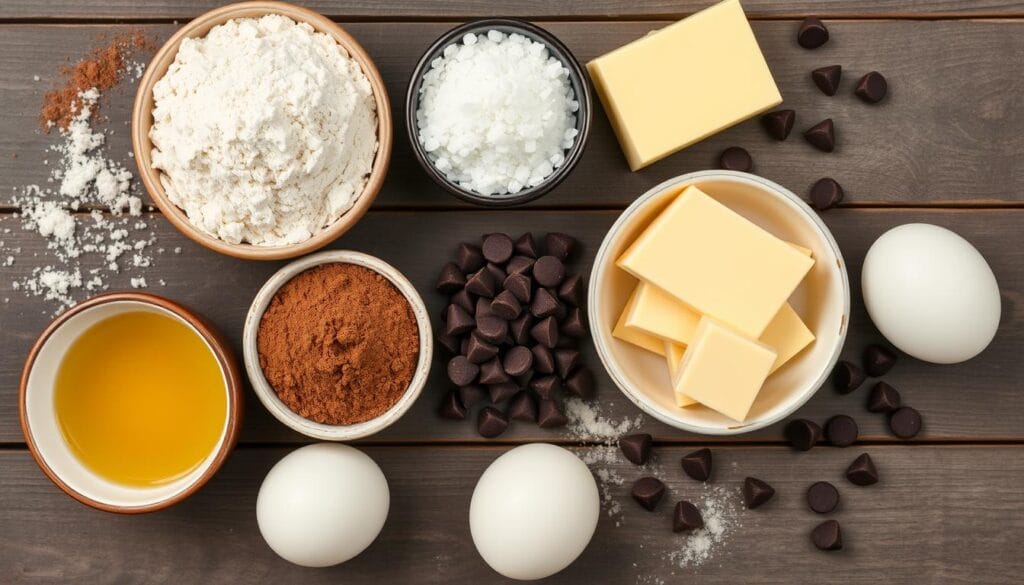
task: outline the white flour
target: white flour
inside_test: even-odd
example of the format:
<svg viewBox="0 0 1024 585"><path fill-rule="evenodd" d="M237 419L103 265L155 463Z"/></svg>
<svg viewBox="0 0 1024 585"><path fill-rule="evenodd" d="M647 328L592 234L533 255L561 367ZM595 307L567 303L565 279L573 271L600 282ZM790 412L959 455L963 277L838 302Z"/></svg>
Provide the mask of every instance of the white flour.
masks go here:
<svg viewBox="0 0 1024 585"><path fill-rule="evenodd" d="M351 208L364 186L377 149L375 104L370 84L356 62L331 37L277 14L254 19L237 19L213 28L205 38L183 40L173 64L154 88L153 167L163 171L161 181L169 198L186 212L191 222L202 230L228 242L272 246L305 241Z"/></svg>

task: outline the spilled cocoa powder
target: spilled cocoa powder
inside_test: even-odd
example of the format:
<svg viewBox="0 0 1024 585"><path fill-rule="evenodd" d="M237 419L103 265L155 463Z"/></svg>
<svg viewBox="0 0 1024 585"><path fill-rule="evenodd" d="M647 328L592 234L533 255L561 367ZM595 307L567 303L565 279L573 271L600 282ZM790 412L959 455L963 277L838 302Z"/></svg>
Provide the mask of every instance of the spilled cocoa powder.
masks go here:
<svg viewBox="0 0 1024 585"><path fill-rule="evenodd" d="M259 360L265 377L288 408L307 419L330 425L346 425L367 421L384 413L402 397L414 375L420 351L417 324L410 304L391 282L376 272L357 265L334 263L314 267L297 275L279 289L268 306L259 325L257 341Z"/></svg>

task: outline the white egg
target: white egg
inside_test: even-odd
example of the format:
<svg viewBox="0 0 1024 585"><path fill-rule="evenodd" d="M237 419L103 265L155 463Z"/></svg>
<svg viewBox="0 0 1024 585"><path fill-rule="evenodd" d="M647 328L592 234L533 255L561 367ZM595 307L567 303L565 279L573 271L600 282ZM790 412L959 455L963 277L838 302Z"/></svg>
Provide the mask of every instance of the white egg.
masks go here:
<svg viewBox="0 0 1024 585"><path fill-rule="evenodd" d="M872 320L884 336L902 351L921 360L941 364L958 363L974 357L989 345L998 328L1001 311L1000 292L993 272L979 251L965 239L950 230L935 225L916 223L899 226L888 231L876 240L867 253L861 277L864 302Z"/></svg>
<svg viewBox="0 0 1024 585"><path fill-rule="evenodd" d="M260 531L270 548L283 558L298 565L309 567L326 567L344 562L358 555L374 541L383 527L388 514L390 501L387 480L377 464L363 452L345 445L322 443L297 449L280 460L269 472L261 485L257 502L257 520Z"/></svg>
<svg viewBox="0 0 1024 585"><path fill-rule="evenodd" d="M547 444L529 444L512 449L495 460L482 475L474 491L470 507L470 525L473 540L479 553L494 570L509 578L524 580L540 579L555 574L570 565L586 548L596 529L600 508L598 489L590 470L578 457L563 448Z"/></svg>

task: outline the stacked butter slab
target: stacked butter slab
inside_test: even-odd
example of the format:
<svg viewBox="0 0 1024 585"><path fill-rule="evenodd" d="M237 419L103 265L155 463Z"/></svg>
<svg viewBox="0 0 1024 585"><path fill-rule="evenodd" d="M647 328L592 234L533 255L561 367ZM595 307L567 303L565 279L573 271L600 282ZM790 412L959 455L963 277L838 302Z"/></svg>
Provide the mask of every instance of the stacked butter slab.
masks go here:
<svg viewBox="0 0 1024 585"><path fill-rule="evenodd" d="M616 261L618 266L639 280L612 332L615 337L665 357L677 403L681 408L699 403L740 422L744 421L766 378L813 342L814 336L787 300L815 263L810 250L781 240L709 196L694 185L684 189Z"/></svg>

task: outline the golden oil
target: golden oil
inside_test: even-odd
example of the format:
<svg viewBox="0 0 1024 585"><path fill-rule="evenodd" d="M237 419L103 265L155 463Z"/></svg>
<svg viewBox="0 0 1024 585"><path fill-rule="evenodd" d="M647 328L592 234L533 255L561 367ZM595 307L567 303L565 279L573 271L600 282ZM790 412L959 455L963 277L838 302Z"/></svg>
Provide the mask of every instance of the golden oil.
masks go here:
<svg viewBox="0 0 1024 585"><path fill-rule="evenodd" d="M154 486L173 481L194 471L217 446L226 424L227 400L224 377L218 362L208 345L190 326L168 315L142 311L134 311L109 317L93 325L75 340L62 360L56 378L54 405L59 425L65 439L78 459L92 471L113 482L133 486Z"/></svg>

